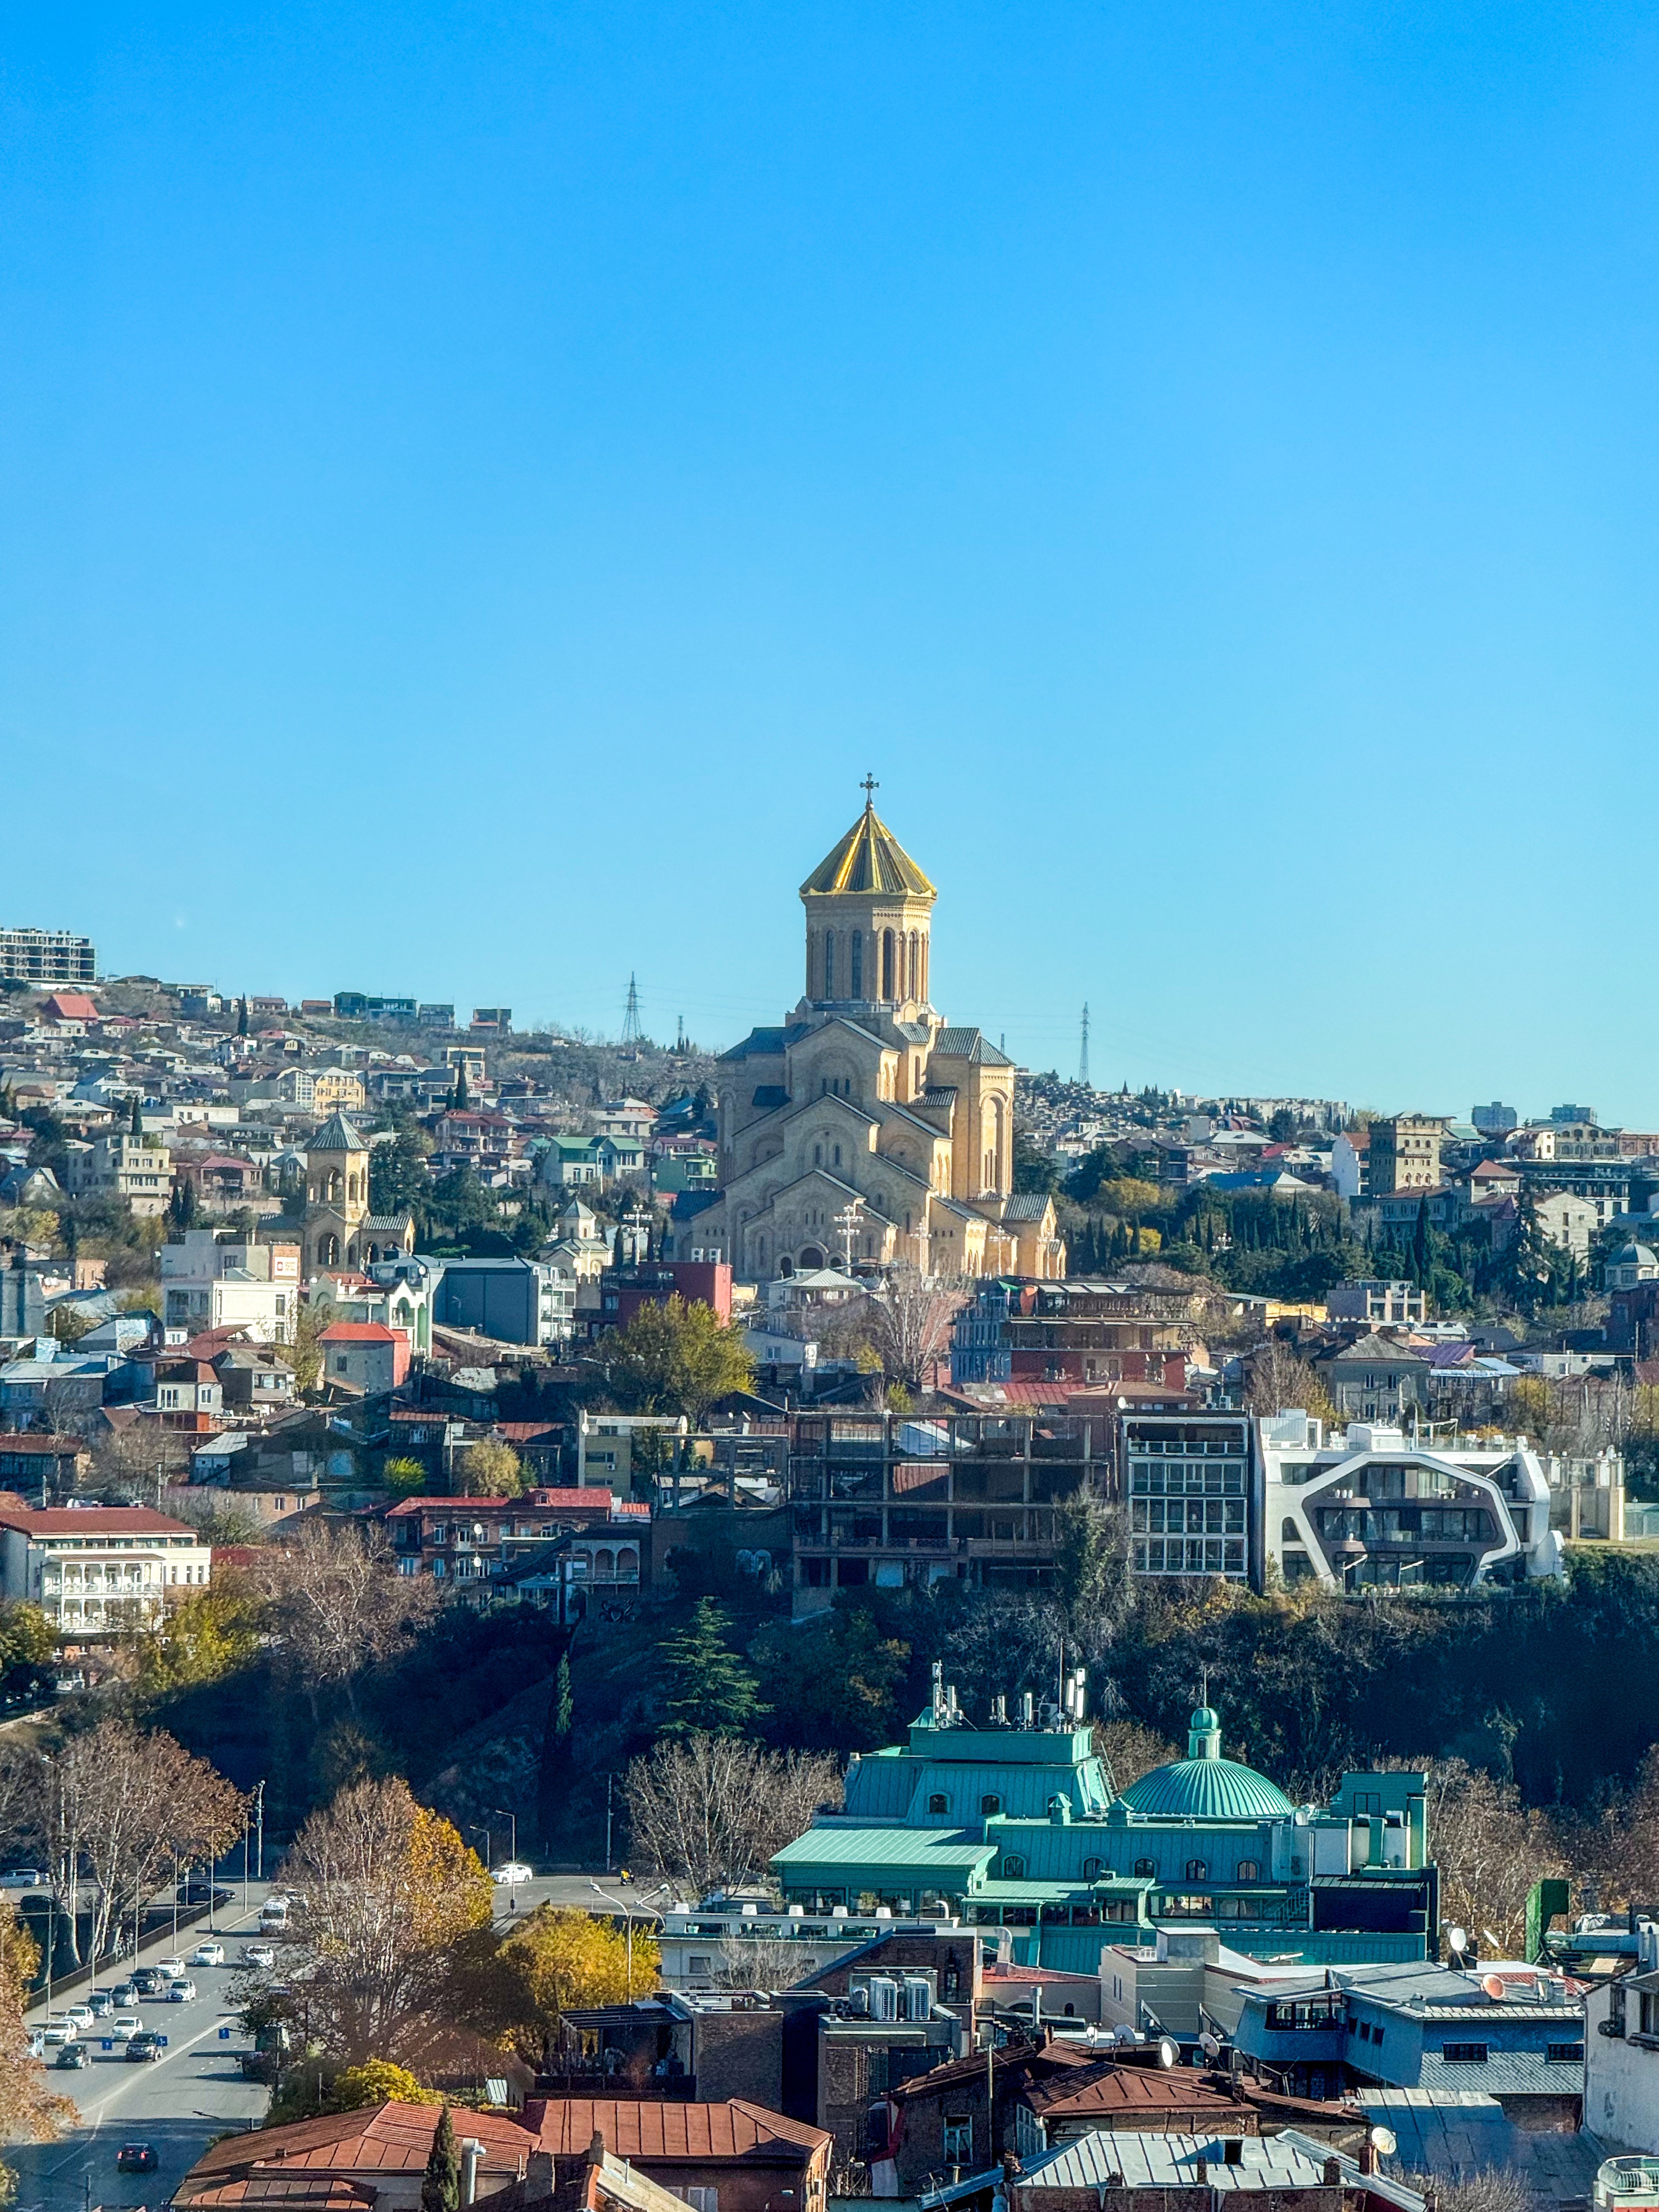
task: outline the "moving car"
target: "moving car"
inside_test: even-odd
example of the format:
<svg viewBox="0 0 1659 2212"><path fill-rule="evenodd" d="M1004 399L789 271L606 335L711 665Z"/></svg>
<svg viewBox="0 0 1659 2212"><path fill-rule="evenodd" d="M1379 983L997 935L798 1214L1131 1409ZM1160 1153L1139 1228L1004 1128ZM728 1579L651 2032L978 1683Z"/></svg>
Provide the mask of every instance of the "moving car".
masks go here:
<svg viewBox="0 0 1659 2212"><path fill-rule="evenodd" d="M276 1958L275 1948L270 1942L253 1942L243 1945L241 1952L241 1963L246 1966L266 1969L274 1967Z"/></svg>
<svg viewBox="0 0 1659 2212"><path fill-rule="evenodd" d="M146 1966L136 1969L130 1978L133 1990L138 1996L151 1996L161 1993L167 1978L157 1968Z"/></svg>
<svg viewBox="0 0 1659 2212"><path fill-rule="evenodd" d="M130 2062L158 2062L164 2057L164 2045L161 2037L155 2032L143 2031L131 2036L127 2040L125 2056Z"/></svg>
<svg viewBox="0 0 1659 2212"><path fill-rule="evenodd" d="M78 2002L64 2006L64 2017L74 2022L78 2028L84 2029L93 2026L95 2016L90 2006L84 2002Z"/></svg>
<svg viewBox="0 0 1659 2212"><path fill-rule="evenodd" d="M157 1962L156 1972L168 1979L175 1979L186 1972L186 1961L181 1955L173 1955L162 1959Z"/></svg>
<svg viewBox="0 0 1659 2212"><path fill-rule="evenodd" d="M166 1994L169 2002L179 2003L193 2002L198 1995L197 1984L188 1976L179 1976L172 1981Z"/></svg>
<svg viewBox="0 0 1659 2212"><path fill-rule="evenodd" d="M111 1992L112 2002L117 2010L130 2009L136 2002L141 1993L132 1980L129 1978L113 1986Z"/></svg>
<svg viewBox="0 0 1659 2212"><path fill-rule="evenodd" d="M42 2031L44 2043L48 2045L61 2045L76 2040L78 2033L76 2023L63 2014L52 2014L48 2019Z"/></svg>
<svg viewBox="0 0 1659 2212"><path fill-rule="evenodd" d="M188 1905L210 1905L216 1909L232 1901L233 1893L229 1888L217 1885L203 1877L198 1876L179 1883L176 1894L179 1903Z"/></svg>
<svg viewBox="0 0 1659 2212"><path fill-rule="evenodd" d="M222 1966L225 1964L226 1955L224 1944L216 1940L199 1943L190 1955L188 1963L193 1966Z"/></svg>
<svg viewBox="0 0 1659 2212"><path fill-rule="evenodd" d="M125 2010L114 2014L106 2023L104 2032L114 2039L125 2041L141 2032L143 2027L142 2019L137 2013Z"/></svg>
<svg viewBox="0 0 1659 2212"><path fill-rule="evenodd" d="M85 2069L90 2063L89 2054L85 2045L77 2041L66 2044L60 2051L55 2064L60 2069Z"/></svg>
<svg viewBox="0 0 1659 2212"><path fill-rule="evenodd" d="M507 1861L492 1870L492 1880L498 1883L518 1884L533 1880L533 1869L529 1864L515 1861Z"/></svg>
<svg viewBox="0 0 1659 2212"><path fill-rule="evenodd" d="M30 1868L14 1868L0 1873L0 1889L39 1887L45 1884L46 1877L41 1870Z"/></svg>
<svg viewBox="0 0 1659 2212"><path fill-rule="evenodd" d="M287 1929L289 1919L289 1903L286 1898L273 1898L267 1899L260 1909L258 1924L261 1933L282 1932Z"/></svg>
<svg viewBox="0 0 1659 2212"><path fill-rule="evenodd" d="M118 2172L140 2173L154 2172L157 2166L157 2154L153 2145L147 2142L135 2142L123 2144L117 2154L117 2166Z"/></svg>
<svg viewBox="0 0 1659 2212"><path fill-rule="evenodd" d="M88 1991L85 2001L87 2008L94 2019L102 2019L116 2008L112 1992L103 1989L94 1989Z"/></svg>

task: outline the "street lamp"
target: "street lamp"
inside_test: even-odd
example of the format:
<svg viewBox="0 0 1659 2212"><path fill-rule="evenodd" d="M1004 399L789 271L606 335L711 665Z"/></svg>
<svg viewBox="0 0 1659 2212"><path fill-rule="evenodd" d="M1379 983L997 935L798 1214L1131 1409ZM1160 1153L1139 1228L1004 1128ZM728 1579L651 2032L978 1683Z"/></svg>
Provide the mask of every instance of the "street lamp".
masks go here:
<svg viewBox="0 0 1659 2212"><path fill-rule="evenodd" d="M623 1917L625 1924L627 1990L627 2001L631 2003L633 1996L633 1944L632 1938L633 1911L626 1903L611 1896L590 1878L588 1887L604 1900L617 1906Z"/></svg>
<svg viewBox="0 0 1659 2212"><path fill-rule="evenodd" d="M486 1846L485 1858L487 1872L489 1869L489 1863L493 1855L492 1832L487 1826L476 1824L468 1824L468 1832L483 1835Z"/></svg>

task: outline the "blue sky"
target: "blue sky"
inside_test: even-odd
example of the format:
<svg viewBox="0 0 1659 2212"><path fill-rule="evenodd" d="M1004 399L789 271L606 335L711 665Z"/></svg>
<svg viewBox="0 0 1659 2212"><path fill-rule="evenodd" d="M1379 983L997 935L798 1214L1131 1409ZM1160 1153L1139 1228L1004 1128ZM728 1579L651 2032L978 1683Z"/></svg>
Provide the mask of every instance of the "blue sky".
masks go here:
<svg viewBox="0 0 1659 2212"><path fill-rule="evenodd" d="M851 819L869 766L886 817L938 883L934 995L1036 1066L1074 1066L1078 1006L1091 1001L1096 1080L1333 1094L1381 1109L1587 1100L1629 1125L1659 1127L1646 823L1656 804L1659 22L1650 8L1431 4L629 5L90 5L11 20L0 76L0 920L87 928L107 967L263 991L403 990L614 1031L632 969L653 1030L726 1042L798 995L800 879Z"/></svg>

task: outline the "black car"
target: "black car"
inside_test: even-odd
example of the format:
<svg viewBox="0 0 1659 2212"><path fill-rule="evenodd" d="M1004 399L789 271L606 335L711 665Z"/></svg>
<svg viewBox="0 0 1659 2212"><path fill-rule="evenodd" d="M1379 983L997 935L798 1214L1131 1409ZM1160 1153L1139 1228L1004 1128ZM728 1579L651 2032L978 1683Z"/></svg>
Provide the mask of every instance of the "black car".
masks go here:
<svg viewBox="0 0 1659 2212"><path fill-rule="evenodd" d="M159 2033L143 2030L128 2039L125 2047L125 2058L131 2062L159 2062L165 2055L164 2039Z"/></svg>
<svg viewBox="0 0 1659 2212"><path fill-rule="evenodd" d="M190 1905L210 1905L216 1910L232 1902L234 1893L228 1888L216 1886L205 1879L198 1877L179 1882L177 1890L177 1899L179 1903Z"/></svg>
<svg viewBox="0 0 1659 2212"><path fill-rule="evenodd" d="M155 2172L158 2161L155 2147L148 2142L129 2142L122 2145L117 2154L117 2168L121 2172L143 2173Z"/></svg>
<svg viewBox="0 0 1659 2212"><path fill-rule="evenodd" d="M130 1978L132 1988L141 1996L152 1996L164 1990L167 1978L156 1969L150 1967L141 1967L135 1970Z"/></svg>
<svg viewBox="0 0 1659 2212"><path fill-rule="evenodd" d="M58 2068L76 2070L88 2067L90 2063L89 2055L84 2045L77 2041L66 2044L61 2048L56 2062Z"/></svg>

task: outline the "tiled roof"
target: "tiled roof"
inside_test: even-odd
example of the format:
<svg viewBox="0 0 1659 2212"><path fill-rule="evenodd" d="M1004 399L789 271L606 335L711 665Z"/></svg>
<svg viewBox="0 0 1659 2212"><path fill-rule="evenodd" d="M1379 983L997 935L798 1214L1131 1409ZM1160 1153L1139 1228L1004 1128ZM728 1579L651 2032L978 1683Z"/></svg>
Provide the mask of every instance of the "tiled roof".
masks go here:
<svg viewBox="0 0 1659 2212"><path fill-rule="evenodd" d="M833 2139L823 2130L737 2098L713 2104L646 2100L531 2100L524 2106L525 2124L536 2131L537 2146L556 2155L586 2153L596 2131L602 2134L607 2150L623 2159L657 2161L751 2159L763 2164L782 2158L801 2164Z"/></svg>
<svg viewBox="0 0 1659 2212"><path fill-rule="evenodd" d="M0 1524L18 1528L29 1534L126 1535L162 1534L187 1535L198 1541L198 1532L187 1524L143 1507L80 1507L18 1510L0 1504Z"/></svg>
<svg viewBox="0 0 1659 2212"><path fill-rule="evenodd" d="M89 1448L85 1439L77 1437L32 1433L28 1434L0 1432L0 1451L15 1454L23 1453L50 1456L58 1456L87 1452Z"/></svg>
<svg viewBox="0 0 1659 2212"><path fill-rule="evenodd" d="M430 2154L441 2107L389 2102L341 2113L230 2136L209 2147L173 2194L176 2203L194 2203L199 2187L213 2187L237 2176L279 2166L286 2174L308 2168L364 2172L417 2172L423 2170ZM486 2167L520 2175L533 2141L518 2123L480 2112L467 2112L465 2133L484 2142Z"/></svg>
<svg viewBox="0 0 1659 2212"><path fill-rule="evenodd" d="M1053 1202L1045 1194L1017 1194L1010 1196L1004 1204L1003 1220L1032 1222L1042 1221Z"/></svg>
<svg viewBox="0 0 1659 2212"><path fill-rule="evenodd" d="M379 1322L334 1322L320 1332L319 1341L332 1344L353 1342L361 1343L393 1343L400 1334Z"/></svg>
<svg viewBox="0 0 1659 2212"><path fill-rule="evenodd" d="M350 1152L367 1152L369 1147L353 1123L343 1115L337 1112L306 1143L302 1148L305 1152L333 1151Z"/></svg>

